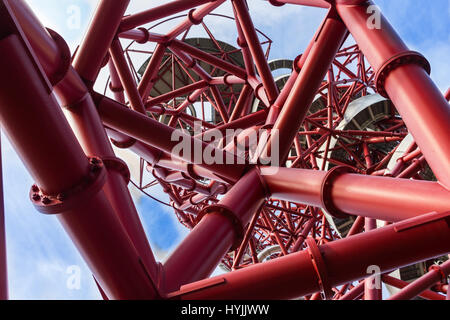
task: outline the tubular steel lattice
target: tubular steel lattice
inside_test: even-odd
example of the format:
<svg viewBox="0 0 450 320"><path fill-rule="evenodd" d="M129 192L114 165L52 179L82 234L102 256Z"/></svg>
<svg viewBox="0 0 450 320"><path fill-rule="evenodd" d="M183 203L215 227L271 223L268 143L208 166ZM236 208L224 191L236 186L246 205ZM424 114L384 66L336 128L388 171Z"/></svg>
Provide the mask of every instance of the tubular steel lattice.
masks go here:
<svg viewBox="0 0 450 320"><path fill-rule="evenodd" d="M409 50L384 18L380 28L367 27L369 0L269 0L276 7L287 3L324 8L328 13L306 50L293 61L281 60L267 61L273 41L254 27L245 0L231 0L234 18L213 13L225 0L176 0L133 15L124 16L129 0L101 0L88 32L73 57L65 42L54 30L44 29L23 0L0 0L0 71L9 76L0 78L0 111L2 127L37 183L30 190L30 199L41 213L56 215L89 265L104 299L367 299L383 299L381 289L375 286L369 269L377 265L393 299L449 299L448 287L450 240L450 124L449 91L445 98L429 78L430 65L421 54ZM178 220L192 231L162 265L155 260L127 186L131 182L149 197L157 183L167 194ZM207 16L234 22L238 37L236 46L220 41L204 20ZM195 152L174 154L178 142L171 139L175 132L202 155L208 150L218 162L197 161ZM0 218L0 298L7 298L4 227ZM140 159L139 174L132 178L126 162L115 155L113 147L134 152ZM103 95L93 89L102 68L109 68L110 79ZM251 144L253 132L265 132L266 144ZM155 33L154 28L162 24L173 26L167 34ZM218 265L227 272L219 277L208 278ZM138 66L131 56L137 53L145 56L145 63ZM213 141L204 138L220 131L224 139ZM274 77L275 70L289 70L285 75ZM196 37L195 28L201 29L205 37ZM120 39L133 40L124 48ZM229 129L241 130L230 136Z"/></svg>

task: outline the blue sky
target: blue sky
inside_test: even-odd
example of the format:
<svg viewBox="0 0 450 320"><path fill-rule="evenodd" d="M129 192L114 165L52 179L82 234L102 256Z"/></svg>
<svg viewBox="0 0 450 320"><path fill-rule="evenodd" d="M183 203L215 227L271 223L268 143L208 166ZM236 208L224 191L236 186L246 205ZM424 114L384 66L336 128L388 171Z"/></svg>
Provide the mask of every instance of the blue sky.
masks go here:
<svg viewBox="0 0 450 320"><path fill-rule="evenodd" d="M54 217L43 215L35 211L28 198L28 191L33 182L6 138L2 135L3 170L6 216L10 297L14 299L98 299L99 295L88 269L70 240ZM443 91L450 85L448 57L450 52L450 0L379 0L376 2L411 49L422 52L431 62L433 69L432 77ZM280 8L275 8L262 1L250 0L249 5L256 26L275 40L271 54L272 58L294 58L305 48L325 14L324 10L287 5ZM93 0L29 0L28 3L42 20L43 24L56 30L66 39L73 50L81 40L97 1ZM186 233L178 224L170 210L147 198L139 198L136 202L152 246L158 257L162 259L182 240ZM81 270L81 290L69 290L66 285L68 277L67 268L73 265L79 266ZM67 24L73 4L80 8L80 29L73 29ZM131 12L144 9L146 3L158 3L144 0L131 0ZM223 37L218 39L236 41L226 31L219 31ZM229 9L225 5L224 12Z"/></svg>

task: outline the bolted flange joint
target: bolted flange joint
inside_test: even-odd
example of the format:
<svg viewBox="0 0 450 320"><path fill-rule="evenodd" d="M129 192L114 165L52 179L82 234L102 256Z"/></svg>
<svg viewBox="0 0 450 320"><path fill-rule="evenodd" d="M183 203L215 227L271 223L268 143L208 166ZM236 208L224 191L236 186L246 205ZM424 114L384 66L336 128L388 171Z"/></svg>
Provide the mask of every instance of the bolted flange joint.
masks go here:
<svg viewBox="0 0 450 320"><path fill-rule="evenodd" d="M421 66L429 75L431 72L431 66L427 59L421 54L417 52L413 51L406 51L393 56L387 60L379 69L376 74L375 82L378 93L385 98L389 98L387 93L385 89L385 83L388 76L390 72L404 65L411 64L415 64Z"/></svg>
<svg viewBox="0 0 450 320"><path fill-rule="evenodd" d="M33 204L38 211L45 214L60 214L72 210L77 207L84 204L87 200L97 194L103 187L106 181L106 173L105 166L101 159L96 157L89 157L89 173L76 185L69 190L65 190L55 195L45 194L38 185L32 185L30 192L30 197Z"/></svg>
<svg viewBox="0 0 450 320"><path fill-rule="evenodd" d="M305 241L307 245L310 258L314 268L317 275L319 286L323 295L324 295L325 299L329 300L333 297L334 293L331 285L329 281L327 268L322 255L318 246L314 238L308 237Z"/></svg>
<svg viewBox="0 0 450 320"><path fill-rule="evenodd" d="M324 209L331 215L336 218L341 219L347 218L352 215L350 215L340 210L334 205L331 194L334 180L343 174L348 173L354 173L354 170L349 167L345 166L337 166L328 171L324 178L322 182L320 196L322 207Z"/></svg>
<svg viewBox="0 0 450 320"><path fill-rule="evenodd" d="M197 224L201 221L204 216L211 214L215 214L220 215L224 217L229 220L232 225L234 231L234 235L235 235L233 244L230 251L236 250L240 245L244 237L245 233L243 224L241 220L231 209L226 206L220 204L216 204L207 207L200 211L197 217Z"/></svg>
<svg viewBox="0 0 450 320"><path fill-rule="evenodd" d="M130 181L131 177L130 171L128 167L124 161L116 157L103 157L102 159L103 163L107 170L111 170L116 171L122 175L127 185Z"/></svg>

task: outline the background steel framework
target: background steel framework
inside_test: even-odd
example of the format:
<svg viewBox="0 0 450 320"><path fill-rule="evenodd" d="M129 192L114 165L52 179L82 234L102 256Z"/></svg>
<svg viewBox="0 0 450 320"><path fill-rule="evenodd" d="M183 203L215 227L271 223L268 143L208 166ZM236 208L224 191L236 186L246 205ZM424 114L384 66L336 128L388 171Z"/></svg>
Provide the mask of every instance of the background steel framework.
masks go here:
<svg viewBox="0 0 450 320"><path fill-rule="evenodd" d="M378 265L382 280L394 294L388 299L450 299L448 287L450 240L450 112L448 91L444 97L430 79L430 63L419 53L409 50L383 16L380 28L368 28L371 1L355 0L269 0L274 7L288 3L322 8L329 11L307 49L292 62L267 60L272 40L255 29L245 0L231 0L238 36L237 47L221 42L202 20L226 0L178 0L123 17L130 0L101 0L86 36L73 56L63 39L54 31L43 27L23 0L0 0L0 17L0 113L2 127L36 182L30 189L30 199L41 213L56 215L90 268L104 299L368 299L383 299L367 268ZM132 182L144 192L158 183L169 196L175 215L191 232L162 265L154 257L128 189L131 174L125 161L115 156L113 146L135 152L141 159L139 181ZM244 155L237 155L237 147L244 144L250 130L265 129L272 133L262 151L272 151L278 138L281 164L276 173L264 161L262 152L257 164L247 161L252 145ZM215 157L235 159L235 165L198 163L188 153L175 158L171 154L176 143L170 137L178 128L189 142L214 151ZM0 218L0 299L8 298L3 209ZM200 139L214 129L225 133L227 129L245 129L229 143L211 144ZM157 43L144 66L135 67L128 54L148 42ZM110 72L109 88L115 99L93 91L100 70L107 66ZM165 18L164 22L176 25L164 36L140 26ZM201 26L209 36L204 39L189 38L189 30ZM287 66L293 70L287 77L274 78L272 71ZM208 278L219 264L229 273ZM202 132L194 136L193 122L200 121ZM130 46L123 48L120 38L134 40ZM211 106L213 119L206 119L204 109ZM144 185L143 175L152 174L153 181ZM168 18L188 9L189 13L176 19ZM198 115L193 105L201 105L202 115ZM349 35L357 42L347 46Z"/></svg>

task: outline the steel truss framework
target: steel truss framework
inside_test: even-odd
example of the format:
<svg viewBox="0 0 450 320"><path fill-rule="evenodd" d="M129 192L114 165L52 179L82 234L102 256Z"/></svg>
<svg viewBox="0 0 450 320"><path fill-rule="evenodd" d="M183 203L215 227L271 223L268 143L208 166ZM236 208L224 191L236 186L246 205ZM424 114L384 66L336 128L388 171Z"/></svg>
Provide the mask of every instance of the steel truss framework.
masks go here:
<svg viewBox="0 0 450 320"><path fill-rule="evenodd" d="M269 0L273 6L292 4L319 7L329 11L308 47L293 63L291 74L280 80L271 74L277 63L266 61L272 41L255 29L245 0L231 0L238 37L236 48L218 41L203 20L226 0L178 0L124 17L129 0L101 0L87 34L73 57L64 40L55 32L44 28L22 0L0 0L0 68L5 76L0 79L1 126L37 183L30 190L31 202L44 214L55 214L90 267L104 299L314 299L382 299L381 290L374 286L367 267L378 265L383 283L399 289L389 299L450 299L448 284L450 265L445 256L450 252L450 124L449 91L445 98L429 78L430 65L421 54L409 50L382 16L381 28L367 28L369 0ZM128 189L130 174L126 163L114 155L113 146L134 151L141 159L141 178L134 183L145 193L158 183L170 197L176 216L191 232L163 264L155 260ZM199 163L189 154L171 157L176 143L170 139L175 130L182 130L189 143L214 152L216 158L236 160L233 165ZM264 128L271 133L257 164L242 160L236 147L246 141L246 131ZM8 298L3 212L0 221L0 298ZM212 130L245 129L228 144L210 144L200 139ZM163 35L141 26L187 11L170 31ZM100 69L109 66L112 99L93 90ZM275 174L271 166L263 165L262 156L273 149L278 138L281 163ZM423 272L409 283L389 273L407 266L419 266ZM195 26L204 28L211 45L207 51L187 36ZM129 52L148 53L149 60L139 70L134 66ZM208 278L219 264L230 272L217 277ZM212 122L204 117L205 104L214 109ZM139 50L139 44L155 43L154 51ZM193 121L201 122L201 132L193 136ZM144 185L142 175L151 173L153 181ZM342 46L351 34L356 45ZM135 41L124 49L120 38ZM192 105L201 105L202 115L197 115Z"/></svg>

